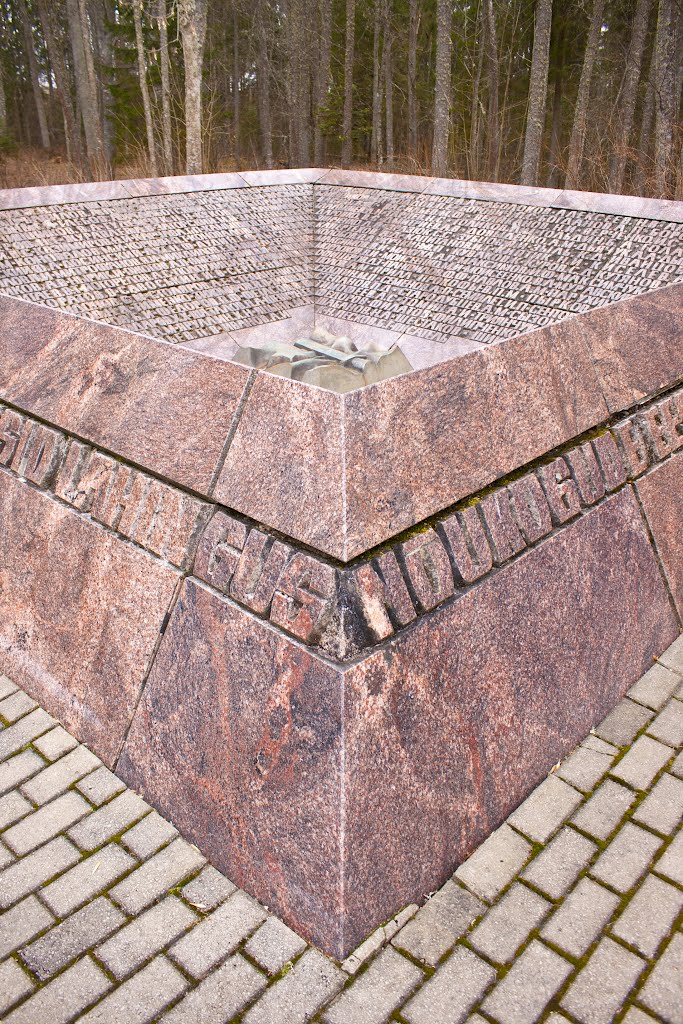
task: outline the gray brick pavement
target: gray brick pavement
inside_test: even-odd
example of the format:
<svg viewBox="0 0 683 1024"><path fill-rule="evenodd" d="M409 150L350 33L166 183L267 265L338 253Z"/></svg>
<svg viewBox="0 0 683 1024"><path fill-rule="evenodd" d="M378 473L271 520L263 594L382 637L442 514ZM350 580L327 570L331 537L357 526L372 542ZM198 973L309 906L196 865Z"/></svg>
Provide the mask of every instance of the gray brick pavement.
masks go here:
<svg viewBox="0 0 683 1024"><path fill-rule="evenodd" d="M135 1022L139 1024L389 1024L585 1024L675 1022L683 1021L683 832L683 776L678 689L683 643L677 644L594 731L421 907L409 906L371 935L341 966L331 962L219 872L165 820L3 676L0 681L0 829L0 1015L6 1024Z"/></svg>

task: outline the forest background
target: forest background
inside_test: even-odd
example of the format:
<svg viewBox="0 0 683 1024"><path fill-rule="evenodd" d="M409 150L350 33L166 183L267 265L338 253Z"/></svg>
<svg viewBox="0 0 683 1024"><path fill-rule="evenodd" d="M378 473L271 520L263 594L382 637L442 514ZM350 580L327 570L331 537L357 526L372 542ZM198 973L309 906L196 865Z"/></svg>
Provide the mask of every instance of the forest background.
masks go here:
<svg viewBox="0 0 683 1024"><path fill-rule="evenodd" d="M122 177L293 166L341 166L683 199L681 92L683 87L683 0L228 0L0 0L0 187Z"/></svg>

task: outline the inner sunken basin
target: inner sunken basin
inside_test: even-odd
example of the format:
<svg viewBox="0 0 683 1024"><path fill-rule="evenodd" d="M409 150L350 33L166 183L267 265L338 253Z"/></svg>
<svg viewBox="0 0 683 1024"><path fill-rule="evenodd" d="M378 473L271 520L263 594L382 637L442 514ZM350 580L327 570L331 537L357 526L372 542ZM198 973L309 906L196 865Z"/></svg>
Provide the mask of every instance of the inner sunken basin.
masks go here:
<svg viewBox="0 0 683 1024"><path fill-rule="evenodd" d="M683 204L423 178L314 169L95 184L0 193L0 666L174 823L224 872L326 952L340 959L402 907L435 890L612 706L680 632L683 613Z"/></svg>

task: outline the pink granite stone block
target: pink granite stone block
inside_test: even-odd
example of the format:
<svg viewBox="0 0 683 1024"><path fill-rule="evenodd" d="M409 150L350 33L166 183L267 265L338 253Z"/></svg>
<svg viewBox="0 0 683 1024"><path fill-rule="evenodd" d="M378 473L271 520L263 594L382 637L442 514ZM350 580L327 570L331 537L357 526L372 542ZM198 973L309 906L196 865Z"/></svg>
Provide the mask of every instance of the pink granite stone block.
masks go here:
<svg viewBox="0 0 683 1024"><path fill-rule="evenodd" d="M683 498L683 454L678 454L652 469L636 482L636 488L656 546L672 596L680 615L683 619L683 524L682 520Z"/></svg>
<svg viewBox="0 0 683 1024"><path fill-rule="evenodd" d="M98 526L75 511L0 470L0 667L111 765L117 756L180 573Z"/></svg>
<svg viewBox="0 0 683 1024"><path fill-rule="evenodd" d="M172 480L206 494L210 487L251 371L236 364L219 361L179 347L10 298L0 297L0 397L29 412Z"/></svg>
<svg viewBox="0 0 683 1024"><path fill-rule="evenodd" d="M615 702L677 634L677 625L634 494L626 488L417 622L383 646L348 665L334 665L191 580L184 584L116 770L166 814L231 877L329 954L340 958L401 906L438 887L451 872ZM388 635L397 607L374 567L370 579L357 575L377 637Z"/></svg>

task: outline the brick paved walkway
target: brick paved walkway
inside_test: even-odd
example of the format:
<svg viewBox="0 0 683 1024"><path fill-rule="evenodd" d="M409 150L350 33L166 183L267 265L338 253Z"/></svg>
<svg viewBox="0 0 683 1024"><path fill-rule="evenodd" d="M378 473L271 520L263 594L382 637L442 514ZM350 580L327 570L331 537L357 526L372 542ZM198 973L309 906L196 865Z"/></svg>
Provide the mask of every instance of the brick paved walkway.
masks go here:
<svg viewBox="0 0 683 1024"><path fill-rule="evenodd" d="M75 1020L96 1024L162 1021L166 1024L290 1024L312 1020L333 1024L381 1024L388 1020L417 1024L564 1022L645 1024L654 1020L683 1024L683 637L632 689L628 696L421 908L409 907L367 941L340 966L324 957L208 864L198 851L9 680L0 675L0 1018L8 1024L63 1024Z"/></svg>

